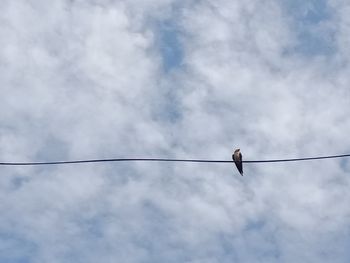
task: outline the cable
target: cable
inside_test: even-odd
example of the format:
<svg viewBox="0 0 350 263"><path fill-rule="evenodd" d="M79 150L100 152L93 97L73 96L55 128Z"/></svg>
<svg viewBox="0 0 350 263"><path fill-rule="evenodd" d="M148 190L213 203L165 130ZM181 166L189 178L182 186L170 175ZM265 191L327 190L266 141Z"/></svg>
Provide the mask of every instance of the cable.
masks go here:
<svg viewBox="0 0 350 263"><path fill-rule="evenodd" d="M324 156L314 157L296 158L287 159L283 159L267 160L246 161L244 161L242 162L249 163L266 163L281 162L285 162L302 161L311 160L328 159L341 158L350 157L350 154L345 154L341 155Z"/></svg>
<svg viewBox="0 0 350 263"><path fill-rule="evenodd" d="M133 162L137 161L150 162L177 162L200 163L233 163L233 161L221 160L192 159L182 159L160 158L111 158L109 159L95 159L83 160L61 161L37 162L0 162L0 166L26 166L49 165L55 165L87 163L115 162L129 162L133 161ZM350 154L344 154L342 155L323 156L315 157L296 158L288 159L283 159L261 160L243 160L242 163L264 163L285 162L302 161L309 160L328 159L339 158L350 157Z"/></svg>

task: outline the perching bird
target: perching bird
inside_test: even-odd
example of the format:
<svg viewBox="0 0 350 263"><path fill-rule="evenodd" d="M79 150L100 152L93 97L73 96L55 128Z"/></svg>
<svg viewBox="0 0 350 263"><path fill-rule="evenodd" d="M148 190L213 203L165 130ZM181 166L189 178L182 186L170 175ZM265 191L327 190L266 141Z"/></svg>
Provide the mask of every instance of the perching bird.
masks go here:
<svg viewBox="0 0 350 263"><path fill-rule="evenodd" d="M243 170L242 159L242 155L240 151L240 149L236 149L232 155L232 158L235 163L236 166L241 175L243 176Z"/></svg>

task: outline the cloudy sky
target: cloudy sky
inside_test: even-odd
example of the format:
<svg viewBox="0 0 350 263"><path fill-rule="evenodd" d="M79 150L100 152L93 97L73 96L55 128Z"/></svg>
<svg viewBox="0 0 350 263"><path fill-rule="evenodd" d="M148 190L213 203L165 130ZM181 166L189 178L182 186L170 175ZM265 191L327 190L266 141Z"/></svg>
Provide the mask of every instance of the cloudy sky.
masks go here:
<svg viewBox="0 0 350 263"><path fill-rule="evenodd" d="M246 160L299 157L350 153L350 2L345 0L190 0L186 1L166 0L2 0L0 16L0 161L38 161L130 157L206 158L230 160L233 148L240 147ZM245 164L245 176L241 177L232 164L134 163L114 163L36 167L0 167L0 262L14 263L69 262L194 262L350 262L350 162L345 159L290 163Z"/></svg>

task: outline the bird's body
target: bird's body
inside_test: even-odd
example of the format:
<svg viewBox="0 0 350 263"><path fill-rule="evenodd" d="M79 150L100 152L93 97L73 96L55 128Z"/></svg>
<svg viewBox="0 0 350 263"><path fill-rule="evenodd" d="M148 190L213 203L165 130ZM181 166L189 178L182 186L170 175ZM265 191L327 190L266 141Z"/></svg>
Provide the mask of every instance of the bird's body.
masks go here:
<svg viewBox="0 0 350 263"><path fill-rule="evenodd" d="M242 155L240 151L240 149L236 149L232 155L232 158L235 163L236 166L241 175L243 176L243 170L242 159Z"/></svg>

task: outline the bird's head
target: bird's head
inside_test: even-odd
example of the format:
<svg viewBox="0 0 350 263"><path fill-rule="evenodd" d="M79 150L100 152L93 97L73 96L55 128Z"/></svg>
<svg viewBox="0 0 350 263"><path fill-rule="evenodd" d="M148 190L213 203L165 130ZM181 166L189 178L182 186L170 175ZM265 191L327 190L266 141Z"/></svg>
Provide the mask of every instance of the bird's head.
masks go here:
<svg viewBox="0 0 350 263"><path fill-rule="evenodd" d="M234 151L235 153L240 152L240 149L237 149Z"/></svg>

